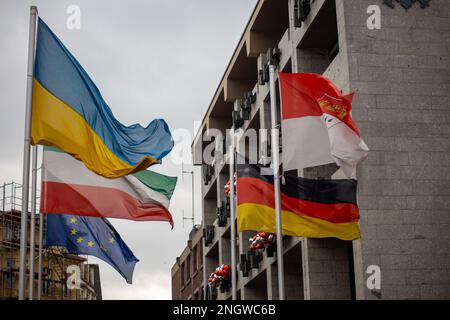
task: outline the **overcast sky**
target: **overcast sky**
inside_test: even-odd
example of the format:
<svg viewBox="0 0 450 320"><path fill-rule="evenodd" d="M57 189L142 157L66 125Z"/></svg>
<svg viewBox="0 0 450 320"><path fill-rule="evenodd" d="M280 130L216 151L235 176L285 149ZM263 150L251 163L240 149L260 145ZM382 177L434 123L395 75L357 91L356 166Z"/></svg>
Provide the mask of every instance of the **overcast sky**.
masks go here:
<svg viewBox="0 0 450 320"><path fill-rule="evenodd" d="M29 6L33 4L38 6L40 16L58 36L82 65L99 88L118 120L128 125L138 122L145 126L154 118L164 118L172 130L187 129L193 132L194 121L201 121L228 62L250 16L256 0L132 0L128 1L110 0L38 0L34 1L16 0L1 0L0 5L0 133L0 183L13 181L21 182L26 81L27 48L29 20ZM191 186L190 175L181 180L181 166L173 164L169 156L163 164L153 170L180 178L171 203L171 211L176 227L171 231L168 223L156 222L137 222L118 220L110 220L140 261L135 268L133 285L128 285L122 277L107 264L100 262L103 297L107 299L171 299L171 280L170 269L185 246L192 225L188 220L182 229L182 209L187 216L191 214ZM69 5L77 5L81 10L81 30L70 30L65 26L69 16L66 12ZM196 171L196 222L200 223L200 178L198 167ZM94 258L89 258L89 262L99 262Z"/></svg>

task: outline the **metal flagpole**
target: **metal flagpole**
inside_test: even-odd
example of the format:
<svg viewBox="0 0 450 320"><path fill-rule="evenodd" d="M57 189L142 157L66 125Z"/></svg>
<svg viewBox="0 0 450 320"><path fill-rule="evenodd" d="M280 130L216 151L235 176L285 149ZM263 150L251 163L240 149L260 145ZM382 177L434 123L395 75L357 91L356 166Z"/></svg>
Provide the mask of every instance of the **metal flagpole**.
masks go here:
<svg viewBox="0 0 450 320"><path fill-rule="evenodd" d="M281 205L280 190L280 181L279 168L280 164L279 157L279 129L277 121L277 106L275 84L275 65L269 65L270 87L271 118L272 126L271 134L272 156L272 163L274 174L274 185L275 199L276 221L277 247L278 282L279 300L285 300L284 273L283 248L282 237Z"/></svg>
<svg viewBox="0 0 450 320"><path fill-rule="evenodd" d="M235 205L235 190L234 186L235 160L235 145L234 126L233 128L232 137L232 141L229 150L229 163L230 185L230 190L229 194L230 200L230 216L231 224L230 222L231 232L231 278L232 296L232 300L237 300L236 279L236 235L235 222L236 218Z"/></svg>
<svg viewBox="0 0 450 320"><path fill-rule="evenodd" d="M44 214L41 212L39 215L39 230L38 259L38 280L37 295L37 299L41 301L42 283L42 268L43 260L43 239L44 219Z"/></svg>
<svg viewBox="0 0 450 320"><path fill-rule="evenodd" d="M31 195L30 225L30 241L29 270L30 270L29 277L29 300L33 300L34 290L34 269L35 247L35 223L36 207L37 185L37 164L38 150L38 146L34 146L32 149L32 178L31 182L32 186Z"/></svg>
<svg viewBox="0 0 450 320"><path fill-rule="evenodd" d="M192 211L192 217L190 218L185 218L183 213L183 225L185 220L187 219L192 220L193 225L193 229L195 225L195 211L194 206L195 208L194 197L195 197L194 190L194 169L190 170L192 171L184 170L184 165L182 162L182 180L184 176L184 174L191 174L191 179L192 197L191 201Z"/></svg>
<svg viewBox="0 0 450 320"><path fill-rule="evenodd" d="M41 300L42 284L42 278L43 250L43 241L44 219L44 213L40 212L40 209L39 211L39 223L38 256L38 278L37 295L36 295L38 300ZM44 161L45 153L43 153L42 160L42 164L41 169L42 167L41 176L41 182L42 180L42 176L44 173L45 166L44 165ZM41 200L42 202L42 197Z"/></svg>
<svg viewBox="0 0 450 320"><path fill-rule="evenodd" d="M32 94L33 76L35 53L36 31L36 24L38 12L36 6L30 6L30 13L29 38L28 57L27 78L26 101L25 124L24 149L23 163L22 200L21 226L20 249L19 283L19 300L23 300L25 297L25 276L26 272L27 230L28 199L29 193L29 182L30 160L30 141Z"/></svg>

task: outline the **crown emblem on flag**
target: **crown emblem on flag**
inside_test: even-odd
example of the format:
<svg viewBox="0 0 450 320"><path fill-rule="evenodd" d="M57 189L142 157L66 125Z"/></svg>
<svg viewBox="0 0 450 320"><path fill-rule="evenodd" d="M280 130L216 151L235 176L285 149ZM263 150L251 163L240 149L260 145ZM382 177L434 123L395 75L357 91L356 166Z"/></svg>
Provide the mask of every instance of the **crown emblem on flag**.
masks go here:
<svg viewBox="0 0 450 320"><path fill-rule="evenodd" d="M318 100L318 102L323 112L331 114L342 120L348 113L348 110L346 101L339 99L334 98L327 95L324 95L323 97Z"/></svg>

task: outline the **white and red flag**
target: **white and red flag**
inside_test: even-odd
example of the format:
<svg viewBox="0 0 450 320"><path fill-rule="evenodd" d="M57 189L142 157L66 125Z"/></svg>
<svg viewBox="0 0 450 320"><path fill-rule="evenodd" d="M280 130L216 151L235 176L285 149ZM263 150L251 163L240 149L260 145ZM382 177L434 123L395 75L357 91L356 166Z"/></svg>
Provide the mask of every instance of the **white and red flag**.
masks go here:
<svg viewBox="0 0 450 320"><path fill-rule="evenodd" d="M357 164L367 156L369 149L360 136L359 131L351 117L351 105L353 94L343 95L337 87L328 79L318 74L302 73L279 73L282 108L282 121L283 165L284 171L321 165L335 162L342 170L347 177L354 177L354 172Z"/></svg>

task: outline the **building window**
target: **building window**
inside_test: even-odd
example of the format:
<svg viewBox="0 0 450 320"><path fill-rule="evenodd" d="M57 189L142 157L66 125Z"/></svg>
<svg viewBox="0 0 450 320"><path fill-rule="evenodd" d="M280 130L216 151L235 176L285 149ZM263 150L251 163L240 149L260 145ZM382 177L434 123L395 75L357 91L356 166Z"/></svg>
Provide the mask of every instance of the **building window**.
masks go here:
<svg viewBox="0 0 450 320"><path fill-rule="evenodd" d="M194 272L198 269L197 260L197 246L198 245L194 246L192 256L192 271Z"/></svg>
<svg viewBox="0 0 450 320"><path fill-rule="evenodd" d="M202 242L199 242L198 249L198 268L203 265L203 249Z"/></svg>
<svg viewBox="0 0 450 320"><path fill-rule="evenodd" d="M185 270L184 270L185 268L184 261L181 265L181 288L184 284L185 280Z"/></svg>
<svg viewBox="0 0 450 320"><path fill-rule="evenodd" d="M12 240L16 240L19 241L20 239L20 226L16 224L13 224L13 229L12 227L13 231Z"/></svg>
<svg viewBox="0 0 450 320"><path fill-rule="evenodd" d="M7 259L7 269L5 277L6 277L6 288L10 289L14 288L14 274L13 270L15 267L15 259Z"/></svg>
<svg viewBox="0 0 450 320"><path fill-rule="evenodd" d="M355 269L353 251L353 244L350 240L347 245L348 264L349 268L350 294L350 299L352 300L356 300L356 284Z"/></svg>
<svg viewBox="0 0 450 320"><path fill-rule="evenodd" d="M52 269L48 268L43 268L43 274L42 289L42 293L43 295L52 296L54 295L54 290L52 278Z"/></svg>
<svg viewBox="0 0 450 320"><path fill-rule="evenodd" d="M15 259L7 259L7 267L10 268L15 268Z"/></svg>
<svg viewBox="0 0 450 320"><path fill-rule="evenodd" d="M189 281L191 273L190 270L191 270L190 265L191 261L190 256L189 254L186 261L186 281Z"/></svg>
<svg viewBox="0 0 450 320"><path fill-rule="evenodd" d="M3 239L9 241L11 240L12 235L11 228L11 224L8 222L7 221L4 225L3 232Z"/></svg>
<svg viewBox="0 0 450 320"><path fill-rule="evenodd" d="M299 67L305 72L324 73L337 56L339 52L339 37L336 10L336 1L325 1L323 7L311 23L308 31L303 38L298 48L300 57L308 57L307 59L303 58L299 59ZM324 34L322 30L328 30ZM314 64L310 62L314 60Z"/></svg>
<svg viewBox="0 0 450 320"><path fill-rule="evenodd" d="M66 299L68 296L67 279L64 279L63 277L61 284L61 295L63 299Z"/></svg>
<svg viewBox="0 0 450 320"><path fill-rule="evenodd" d="M42 281L42 294L44 295L48 295L48 284L49 284L48 280L44 279Z"/></svg>
<svg viewBox="0 0 450 320"><path fill-rule="evenodd" d="M6 287L7 289L11 289L14 288L14 273L12 269L10 268L8 268L8 269L5 276L6 280Z"/></svg>

